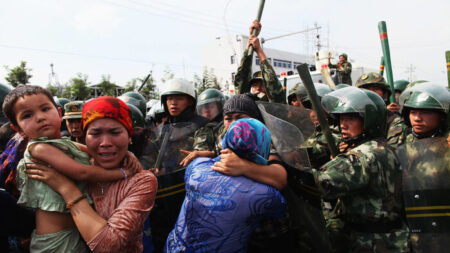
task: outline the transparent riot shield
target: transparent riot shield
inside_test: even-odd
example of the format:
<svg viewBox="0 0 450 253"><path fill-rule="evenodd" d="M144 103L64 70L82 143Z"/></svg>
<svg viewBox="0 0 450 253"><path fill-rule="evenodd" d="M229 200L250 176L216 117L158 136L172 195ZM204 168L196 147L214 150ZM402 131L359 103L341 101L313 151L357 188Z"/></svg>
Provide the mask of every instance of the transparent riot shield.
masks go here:
<svg viewBox="0 0 450 253"><path fill-rule="evenodd" d="M411 242L414 252L446 252L450 247L450 150L448 142L445 138L426 138L413 143L400 146L398 150L398 156L403 173L403 197L407 221L411 234Z"/></svg>
<svg viewBox="0 0 450 253"><path fill-rule="evenodd" d="M314 131L314 126L310 119L310 110L283 104L262 102L258 102L258 106L262 115L265 124L270 130L272 139L272 143L281 159L287 164L292 167L303 171L307 171L311 170L311 166L306 148L306 140Z"/></svg>
<svg viewBox="0 0 450 253"><path fill-rule="evenodd" d="M166 239L170 231L173 229L185 196L185 185L184 178L185 168L179 165L185 156L180 151L181 149L188 150L192 150L195 131L197 127L191 123L181 122L183 123L164 124L157 128L155 134L157 137L153 144L156 151L153 156L154 165L151 167L157 169L158 189L154 207L150 215L151 227L153 243L157 252L162 251Z"/></svg>
<svg viewBox="0 0 450 253"><path fill-rule="evenodd" d="M282 161L287 164L288 178L288 185L284 192L289 204L289 213L293 228L304 233L308 233L312 244L316 252L332 252L330 243L327 231L325 227L325 221L321 210L320 201L320 194L317 189L312 173L312 169L306 148L306 139L314 133L314 126L310 118L310 110L283 104L262 102L258 102L258 106L267 127L271 133L272 143L276 150Z"/></svg>

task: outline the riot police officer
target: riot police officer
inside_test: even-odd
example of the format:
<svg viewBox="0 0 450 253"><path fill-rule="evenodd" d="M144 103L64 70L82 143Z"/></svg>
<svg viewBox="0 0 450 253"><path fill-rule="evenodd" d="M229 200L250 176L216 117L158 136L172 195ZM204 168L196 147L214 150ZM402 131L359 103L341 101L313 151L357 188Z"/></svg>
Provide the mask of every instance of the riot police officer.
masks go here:
<svg viewBox="0 0 450 253"><path fill-rule="evenodd" d="M340 214L350 232L350 242L349 247L351 252L372 252L376 249L383 249L394 252L408 252L407 237L408 233L402 219L401 174L396 156L393 151L384 140L387 109L382 99L372 91L363 90L352 87L348 87L329 93L322 98L322 105L326 108L330 108L329 113L339 121L339 126L343 139L348 145L347 149L322 167L316 174L318 186L324 198L330 197L334 198L338 197L342 200L345 210Z"/></svg>
<svg viewBox="0 0 450 253"><path fill-rule="evenodd" d="M186 166L197 157L215 157L221 152L216 143L219 134L223 132L223 107L225 103L225 97L221 91L212 88L204 91L200 94L197 103L197 112L204 117L208 118L210 121L204 126L196 131L194 138L193 151L180 150L187 155L180 164Z"/></svg>
<svg viewBox="0 0 450 253"><path fill-rule="evenodd" d="M401 145L404 141L406 137L407 133L407 129L402 119L398 113L400 107L399 107L397 103L392 103L387 106L387 130L385 134L388 144L394 147ZM364 74L358 79L355 85L356 87L373 91L377 94L387 103L389 97L391 93L390 86L386 82L384 78L379 73L372 72Z"/></svg>

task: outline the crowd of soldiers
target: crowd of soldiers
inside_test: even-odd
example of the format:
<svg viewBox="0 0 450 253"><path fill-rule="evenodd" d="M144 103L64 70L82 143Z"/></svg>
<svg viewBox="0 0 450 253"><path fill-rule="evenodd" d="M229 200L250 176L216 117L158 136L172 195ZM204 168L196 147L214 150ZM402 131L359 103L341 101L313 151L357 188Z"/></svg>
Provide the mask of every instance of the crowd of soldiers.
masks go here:
<svg viewBox="0 0 450 253"><path fill-rule="evenodd" d="M352 70L345 54L340 55L341 63L329 66L339 69L337 78L340 82L335 89L319 83L314 85L327 118L334 141L338 145L339 154L333 155L304 85L300 83L288 92L283 87L260 45L257 35L250 35L249 41L260 60L261 71L253 73L251 68L253 56L245 51L235 78L236 95L229 98L217 89L207 89L197 96L192 83L183 79L174 79L165 84L159 101L148 107L144 97L137 92L128 92L118 97L129 106L133 114L134 131L130 149L140 161L144 169L151 170L157 175L159 187L154 208L151 212L144 233L144 253L154 247L155 252L162 252L169 232L173 229L185 196L184 169L198 157L221 157L211 169L232 176L243 176L278 189L287 200L287 210L283 218L263 220L253 233L246 250L252 252L443 252L449 243L446 236L449 225L448 216L449 206L445 192L449 190L447 179L450 159L449 115L450 93L446 87L423 81L411 82L400 80L395 82L396 103L387 103L391 90L382 75L375 73L363 74L354 85L348 77ZM254 163L222 148L222 140L229 126L240 118L254 118L266 124L272 134L272 147L267 165ZM57 103L64 109L67 134L74 141L83 143L83 133L80 126L80 114L84 102L58 99ZM302 135L304 139L295 140L289 129L279 127L287 121L297 126L293 131ZM253 22L251 29L261 30L260 22ZM1 139L9 140L3 136L11 136L11 131L3 130ZM6 188L5 181L2 173L2 187ZM8 148L4 140L3 149Z"/></svg>

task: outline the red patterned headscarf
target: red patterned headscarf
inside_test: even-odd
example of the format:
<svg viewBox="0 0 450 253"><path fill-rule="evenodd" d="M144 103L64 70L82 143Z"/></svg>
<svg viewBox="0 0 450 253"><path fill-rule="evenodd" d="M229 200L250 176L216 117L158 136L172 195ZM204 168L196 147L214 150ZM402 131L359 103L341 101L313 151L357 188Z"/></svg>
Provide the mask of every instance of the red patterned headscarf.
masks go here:
<svg viewBox="0 0 450 253"><path fill-rule="evenodd" d="M88 125L92 122L97 119L108 118L116 120L125 126L130 136L132 135L132 131L133 129L131 112L128 106L124 102L117 98L107 96L103 96L91 100L84 105L82 113L82 125L83 131L86 131Z"/></svg>

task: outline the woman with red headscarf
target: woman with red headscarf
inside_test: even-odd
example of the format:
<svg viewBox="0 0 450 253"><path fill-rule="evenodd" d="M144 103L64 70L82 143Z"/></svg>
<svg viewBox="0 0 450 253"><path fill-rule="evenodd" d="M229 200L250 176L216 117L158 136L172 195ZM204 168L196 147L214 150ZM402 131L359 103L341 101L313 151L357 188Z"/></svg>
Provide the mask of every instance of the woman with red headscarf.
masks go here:
<svg viewBox="0 0 450 253"><path fill-rule="evenodd" d="M122 180L106 183L90 183L88 192L94 201L94 208L90 206L85 197L70 179L46 166L36 164L27 166L31 178L41 180L51 187L63 197L79 231L89 247L94 252L142 252L142 244L143 224L153 206L156 194L157 184L155 176L150 171L141 171ZM106 169L113 169L120 167L128 151L128 145L131 139L132 127L131 112L127 105L117 98L111 97L100 97L87 102L84 106L82 116L82 126L85 133L87 149L97 165Z"/></svg>

